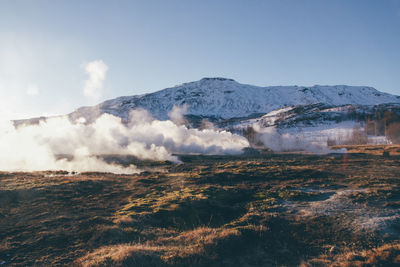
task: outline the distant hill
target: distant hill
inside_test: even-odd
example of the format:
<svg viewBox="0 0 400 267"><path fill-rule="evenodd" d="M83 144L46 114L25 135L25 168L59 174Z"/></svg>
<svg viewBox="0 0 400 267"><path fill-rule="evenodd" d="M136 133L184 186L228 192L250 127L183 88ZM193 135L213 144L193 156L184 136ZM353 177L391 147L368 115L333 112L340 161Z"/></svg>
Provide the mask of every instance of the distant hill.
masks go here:
<svg viewBox="0 0 400 267"><path fill-rule="evenodd" d="M174 105L179 106L188 105L188 115L221 119L241 118L262 115L284 107L315 104L319 103L328 106L357 105L373 105L389 103L395 103L400 104L400 97L379 91L374 88L365 86L349 86L343 85L327 86L315 85L310 87L300 86L274 86L262 87L238 83L232 79L220 78L204 78L200 80L187 83L148 94L131 96L124 96L109 100L92 107L82 107L68 115L73 119L84 117L90 121L105 113L113 114L122 118L127 118L131 109L144 108L157 118L163 120L168 118L168 113Z"/></svg>

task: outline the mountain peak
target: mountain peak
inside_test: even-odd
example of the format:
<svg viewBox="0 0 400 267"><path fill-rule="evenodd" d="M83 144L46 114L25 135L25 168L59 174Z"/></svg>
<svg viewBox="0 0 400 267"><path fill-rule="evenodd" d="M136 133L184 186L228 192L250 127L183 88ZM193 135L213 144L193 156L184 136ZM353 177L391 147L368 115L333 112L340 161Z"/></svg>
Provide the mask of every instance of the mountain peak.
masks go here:
<svg viewBox="0 0 400 267"><path fill-rule="evenodd" d="M201 81L231 81L235 82L235 80L233 79L221 77L205 77L200 80Z"/></svg>

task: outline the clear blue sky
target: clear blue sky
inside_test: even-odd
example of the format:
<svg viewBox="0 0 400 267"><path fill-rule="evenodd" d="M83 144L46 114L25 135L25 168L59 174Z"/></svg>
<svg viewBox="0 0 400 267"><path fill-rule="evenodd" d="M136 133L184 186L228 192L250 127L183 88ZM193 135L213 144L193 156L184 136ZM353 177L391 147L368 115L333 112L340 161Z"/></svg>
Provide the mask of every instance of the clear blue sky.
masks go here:
<svg viewBox="0 0 400 267"><path fill-rule="evenodd" d="M59 1L1 0L0 8L0 116L15 116L20 117L44 114L59 114L68 112L80 106L123 95L142 94L204 77L217 76L233 78L239 82L258 85L302 85L329 84L368 85L389 93L400 94L400 0L334 0L330 1L294 0L261 1L257 0L225 1L221 0L177 1L172 0L114 1ZM84 96L83 91L88 75L85 71L86 64L95 60L102 60L108 68L104 82L103 94L96 101Z"/></svg>

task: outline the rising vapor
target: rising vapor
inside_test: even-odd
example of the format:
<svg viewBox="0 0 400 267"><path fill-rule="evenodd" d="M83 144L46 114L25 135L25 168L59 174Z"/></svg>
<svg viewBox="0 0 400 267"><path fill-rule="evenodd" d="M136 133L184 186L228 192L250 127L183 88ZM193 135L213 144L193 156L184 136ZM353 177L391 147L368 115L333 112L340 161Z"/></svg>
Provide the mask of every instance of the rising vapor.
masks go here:
<svg viewBox="0 0 400 267"><path fill-rule="evenodd" d="M192 129L169 120L162 121L155 119L145 110L135 110L130 113L130 121L122 123L121 118L108 114L104 114L91 124L87 124L83 118L73 122L67 117L50 118L35 125L21 125L16 127L10 122L0 124L0 171L38 171L43 170L90 171L101 171L119 173L136 173L140 171L133 165L126 167L106 162L97 156L104 155L131 155L143 160L166 160L179 163L178 157L174 155L179 153L192 154L234 154L241 153L242 149L248 146L248 142L244 137L227 132L210 129Z"/></svg>
<svg viewBox="0 0 400 267"><path fill-rule="evenodd" d="M289 133L281 133L277 131L276 127L260 127L259 124L253 124L253 128L257 134L257 141L259 141L266 147L270 149L275 152L292 151L303 151L310 152L315 154L346 153L346 149L332 149L327 146L325 141L324 143L306 141L299 135L293 135Z"/></svg>
<svg viewBox="0 0 400 267"><path fill-rule="evenodd" d="M93 101L96 101L101 97L105 79L106 79L106 74L108 70L108 66L101 60L98 60L87 63L85 66L85 70L86 72L89 76L85 83L83 91L83 94L87 97Z"/></svg>

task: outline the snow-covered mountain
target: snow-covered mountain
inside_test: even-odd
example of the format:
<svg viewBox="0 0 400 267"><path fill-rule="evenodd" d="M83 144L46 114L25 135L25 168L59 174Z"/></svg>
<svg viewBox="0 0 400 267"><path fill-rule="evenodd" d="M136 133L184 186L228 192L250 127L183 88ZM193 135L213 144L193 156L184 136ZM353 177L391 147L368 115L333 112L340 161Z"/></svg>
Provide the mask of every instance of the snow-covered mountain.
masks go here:
<svg viewBox="0 0 400 267"><path fill-rule="evenodd" d="M221 119L228 119L261 116L274 110L290 106L309 105L318 103L331 107L347 105L373 105L391 103L400 104L400 97L379 91L372 87L360 86L348 86L344 85L328 86L315 85L311 87L297 86L276 86L262 87L238 83L232 79L220 78L204 78L198 81L191 82L147 94L135 96L125 96L106 101L96 106L80 108L68 115L73 119L84 117L90 121L105 113L109 113L124 118L128 117L130 110L140 108L146 109L157 118L163 120L168 118L168 112L175 106L188 105L188 115Z"/></svg>
<svg viewBox="0 0 400 267"><path fill-rule="evenodd" d="M204 78L198 81L191 82L143 95L118 97L91 107L82 107L67 115L73 122L83 117L87 123L92 122L105 113L121 117L123 121L128 122L131 110L138 109L145 109L157 119L166 120L173 107L186 105L188 109L185 117L189 127L216 127L246 136L256 129L257 133L265 137L267 131L272 138L266 138L263 142L266 147L272 147L283 135L286 143L293 139L298 144L298 140L321 145L327 144L328 139L333 140L344 140L353 134L353 129L360 128L369 136L368 142L379 143L386 143L390 141L386 137L386 129L392 122L400 123L400 97L379 91L371 87L338 85L334 86L327 86L315 85L310 87L298 86L276 86L262 87L238 83L232 79L220 78ZM27 123L34 124L47 119L43 117L13 122L16 126ZM266 141L272 139L272 145ZM202 119L208 119L212 124Z"/></svg>

